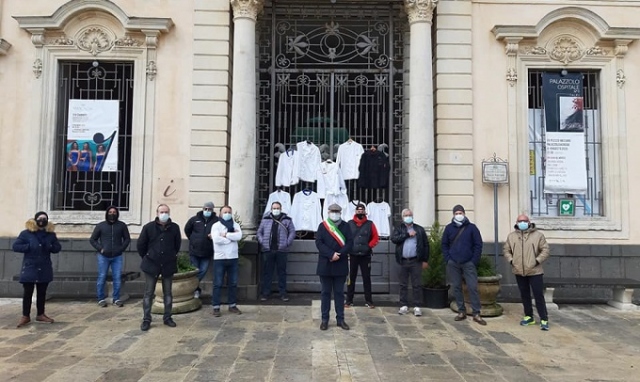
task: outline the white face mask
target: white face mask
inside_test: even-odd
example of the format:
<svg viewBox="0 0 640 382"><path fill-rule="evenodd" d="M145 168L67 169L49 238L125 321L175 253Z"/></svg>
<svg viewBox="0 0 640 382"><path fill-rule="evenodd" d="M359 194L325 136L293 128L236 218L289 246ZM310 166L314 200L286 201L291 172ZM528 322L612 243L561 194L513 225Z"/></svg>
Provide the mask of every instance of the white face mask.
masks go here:
<svg viewBox="0 0 640 382"><path fill-rule="evenodd" d="M170 216L169 213L160 213L158 216L160 221L164 223L168 221Z"/></svg>
<svg viewBox="0 0 640 382"><path fill-rule="evenodd" d="M277 217L278 216L279 216L281 212L282 211L278 209L274 209L273 211L272 209L272 215Z"/></svg>
<svg viewBox="0 0 640 382"><path fill-rule="evenodd" d="M330 212L329 217L332 221L337 221L341 219L341 214L339 213L331 213Z"/></svg>
<svg viewBox="0 0 640 382"><path fill-rule="evenodd" d="M455 221L459 222L463 222L465 218L466 217L462 214L459 214L454 216Z"/></svg>

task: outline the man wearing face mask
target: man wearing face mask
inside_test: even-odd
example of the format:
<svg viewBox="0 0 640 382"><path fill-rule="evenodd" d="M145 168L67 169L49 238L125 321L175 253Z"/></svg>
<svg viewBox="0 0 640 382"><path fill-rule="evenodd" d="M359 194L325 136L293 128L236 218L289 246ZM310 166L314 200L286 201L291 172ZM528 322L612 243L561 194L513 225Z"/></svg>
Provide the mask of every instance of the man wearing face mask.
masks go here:
<svg viewBox="0 0 640 382"><path fill-rule="evenodd" d="M481 256L483 244L481 234L475 224L471 223L465 214L465 208L461 205L456 205L453 209L454 217L444 230L441 244L444 259L447 265L447 278L453 289L458 311L455 321L461 321L466 319L466 310L462 288L463 277L469 292L473 317L473 321L481 325L486 325L486 321L480 315L481 306L477 286L477 266Z"/></svg>
<svg viewBox="0 0 640 382"><path fill-rule="evenodd" d="M142 259L140 267L145 276L145 288L143 300L143 321L141 325L141 331L149 330L151 322L151 306L153 301L156 284L160 274L162 277L162 283L164 310L163 320L164 324L170 327L175 327L176 325L172 318L172 281L173 275L177 270L177 255L180 249L181 243L180 227L170 219L170 209L166 204L162 204L157 207L157 217L143 227L137 242L137 250Z"/></svg>
<svg viewBox="0 0 640 382"><path fill-rule="evenodd" d="M421 316L422 291L421 280L422 270L428 268L429 252L429 244L427 234L423 227L415 223L413 219L413 212L407 208L402 211L403 222L395 228L390 240L396 245L395 252L396 261L400 266L398 275L400 291L399 292L400 308L398 312L400 315L409 314L408 299L408 288L409 278L411 281L413 293L414 316Z"/></svg>
<svg viewBox="0 0 640 382"><path fill-rule="evenodd" d="M221 219L212 225L211 234L213 243L214 253L213 269L214 275L212 299L213 311L213 317L220 317L221 297L221 291L225 274L227 279L228 301L229 306L228 311L235 314L242 314L237 305L237 294L239 250L238 243L243 237L241 227L233 219L233 214L231 206L224 206L220 209Z"/></svg>
<svg viewBox="0 0 640 382"><path fill-rule="evenodd" d="M191 217L186 224L184 228L184 232L189 240L189 252L191 264L199 269L198 278L200 283L206 275L213 257L213 247L210 233L212 225L219 220L214 210L214 206L213 202L205 202L201 211L197 212L195 216ZM199 284L194 293L194 298L200 298L201 292Z"/></svg>
<svg viewBox="0 0 640 382"><path fill-rule="evenodd" d="M359 267L362 274L362 278L365 300L365 306L371 309L375 307L372 300L371 283L371 278L370 274L371 266L372 251L379 241L379 236L375 224L367 219L366 210L365 205L360 203L356 207L355 213L352 220L348 224L354 236L354 244L349 256L350 263L349 264L350 270L347 285L347 299L345 303L345 307L349 307L353 306L353 300L355 292L355 286Z"/></svg>
<svg viewBox="0 0 640 382"><path fill-rule="evenodd" d="M524 316L520 323L521 326L535 325L531 299L532 290L540 320L541 330L548 331L549 327L546 304L544 297L543 272L542 264L549 256L549 246L543 233L537 230L534 223L530 223L528 215L522 214L517 217L514 231L508 235L503 248L503 254L506 260L510 263L519 288L524 309Z"/></svg>
<svg viewBox="0 0 640 382"><path fill-rule="evenodd" d="M271 206L271 212L265 215L262 220L257 231L257 239L262 249L263 261L263 266L261 300L266 302L271 293L271 284L274 268L277 268L278 282L278 287L281 300L285 302L289 301L286 290L286 270L289 248L292 244L295 238L295 228L291 219L287 214L282 212L282 206L280 202L273 202Z"/></svg>
<svg viewBox="0 0 640 382"><path fill-rule="evenodd" d="M105 216L105 220L96 225L90 238L90 244L97 250L98 264L97 295L98 305L101 307L106 307L107 303L104 289L109 267L111 268L113 283L113 290L112 303L118 307L122 307L123 303L120 299L121 273L123 262L123 253L128 247L130 243L130 236L127 225L123 222L119 220L119 210L114 206L109 206L106 211Z"/></svg>
<svg viewBox="0 0 640 382"><path fill-rule="evenodd" d="M321 321L320 330L327 330L329 318L332 292L336 314L337 325L344 330L350 330L349 326L344 319L344 286L348 272L348 253L352 250L353 242L353 235L347 222L341 219L342 208L337 204L331 204L328 209L330 217L319 225L316 234L316 246L319 252L317 270L321 284Z"/></svg>

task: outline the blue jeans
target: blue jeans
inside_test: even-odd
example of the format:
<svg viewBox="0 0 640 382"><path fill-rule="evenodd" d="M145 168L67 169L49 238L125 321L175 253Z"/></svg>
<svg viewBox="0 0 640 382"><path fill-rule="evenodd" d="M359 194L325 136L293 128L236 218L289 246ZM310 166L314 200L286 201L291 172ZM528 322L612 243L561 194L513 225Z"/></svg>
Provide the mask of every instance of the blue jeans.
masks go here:
<svg viewBox="0 0 640 382"><path fill-rule="evenodd" d="M219 309L221 304L221 290L223 283L225 272L227 277L228 297L228 301L229 307L234 307L237 303L238 264L238 258L234 259L228 259L214 260L213 265L214 279L213 283L212 304L214 309Z"/></svg>
<svg viewBox="0 0 640 382"><path fill-rule="evenodd" d="M459 264L452 260L449 260L447 264L447 275L449 282L453 288L453 290L459 313L466 313L466 310L462 288L462 278L464 278L471 302L473 315L480 315L481 307L477 286L478 285L476 265L471 261L461 264Z"/></svg>
<svg viewBox="0 0 640 382"><path fill-rule="evenodd" d="M271 294L271 286L274 269L277 269L278 285L279 292L281 296L286 296L286 277L287 275L286 270L288 255L286 252L271 251L263 253L264 262L262 280L262 296L267 297Z"/></svg>
<svg viewBox="0 0 640 382"><path fill-rule="evenodd" d="M347 276L320 276L321 288L321 318L323 322L327 322L329 318L331 302L331 296L333 291L334 304L336 313L336 319L338 323L344 322L344 286Z"/></svg>
<svg viewBox="0 0 640 382"><path fill-rule="evenodd" d="M118 256L110 258L98 253L98 265L97 294L98 301L104 300L106 298L105 291L105 284L109 268L111 265L111 270L113 282L113 295L112 297L114 302L120 299L121 275L123 260L123 256Z"/></svg>
<svg viewBox="0 0 640 382"><path fill-rule="evenodd" d="M199 281L202 281L205 277L212 259L208 257L201 257L190 255L190 261L193 266L197 267L199 271L197 276ZM196 290L201 291L199 285Z"/></svg>

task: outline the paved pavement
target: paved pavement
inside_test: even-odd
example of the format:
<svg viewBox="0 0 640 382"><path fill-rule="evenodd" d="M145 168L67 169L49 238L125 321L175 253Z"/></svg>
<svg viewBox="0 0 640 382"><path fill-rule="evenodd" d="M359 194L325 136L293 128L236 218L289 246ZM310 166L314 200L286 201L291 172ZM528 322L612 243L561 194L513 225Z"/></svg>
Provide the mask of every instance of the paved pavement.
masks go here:
<svg viewBox="0 0 640 382"><path fill-rule="evenodd" d="M124 307L98 308L94 302L52 300L47 302L47 314L57 320L54 324L31 323L27 327L15 329L21 310L19 299L0 299L0 381L50 382L93 381L276 381L367 381L411 382L416 381L517 381L640 381L640 311L624 312L602 305L566 305L550 314L551 331L542 333L537 326L519 327L521 308L516 304L504 304L505 314L499 318L487 319L489 325L482 327L472 321L454 322L451 310L425 310L423 317L399 316L396 308L390 306L371 309L360 307L348 309L346 320L351 326L350 332L339 329L333 320L328 331L319 331L319 301L303 297L304 305L296 304L295 298L287 305L241 305L242 315L232 315L224 310L221 318L213 318L209 305L197 312L174 316L177 328L162 325L160 317L154 319L150 332L140 332L141 300L132 300Z"/></svg>

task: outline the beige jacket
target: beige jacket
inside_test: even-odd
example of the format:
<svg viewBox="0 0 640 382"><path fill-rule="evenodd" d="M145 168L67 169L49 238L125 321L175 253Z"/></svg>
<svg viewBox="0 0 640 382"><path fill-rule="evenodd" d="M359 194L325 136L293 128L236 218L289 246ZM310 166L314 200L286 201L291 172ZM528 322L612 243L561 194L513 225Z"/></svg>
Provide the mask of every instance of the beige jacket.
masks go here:
<svg viewBox="0 0 640 382"><path fill-rule="evenodd" d="M524 231L521 231L517 229L509 234L503 248L503 256L512 264L512 270L515 275L526 276L540 275L544 273L542 264L549 256L549 246L543 234L535 228L535 224L531 223L530 228Z"/></svg>

